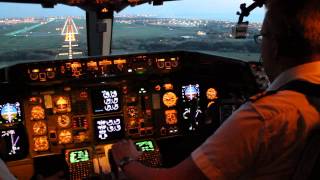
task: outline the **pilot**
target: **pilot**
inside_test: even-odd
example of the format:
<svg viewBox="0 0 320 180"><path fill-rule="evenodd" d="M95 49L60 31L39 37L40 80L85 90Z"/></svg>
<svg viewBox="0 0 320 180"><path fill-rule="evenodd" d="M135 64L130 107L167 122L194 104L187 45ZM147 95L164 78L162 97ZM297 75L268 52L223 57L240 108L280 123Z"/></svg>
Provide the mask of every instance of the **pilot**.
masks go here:
<svg viewBox="0 0 320 180"><path fill-rule="evenodd" d="M268 0L266 4L267 11L261 32L262 37L261 52L264 67L272 83L263 96L259 96L241 106L237 111L233 113L223 125L185 160L174 167L166 169L156 169L147 167L135 160L141 154L136 149L132 141L123 140L115 144L112 149L114 160L122 169L125 175L130 179L261 179L290 179L293 175L307 141L307 137L313 128L320 125L319 113L303 93L291 90L280 90L287 84L298 80L318 85L320 84L320 4L318 0Z"/></svg>

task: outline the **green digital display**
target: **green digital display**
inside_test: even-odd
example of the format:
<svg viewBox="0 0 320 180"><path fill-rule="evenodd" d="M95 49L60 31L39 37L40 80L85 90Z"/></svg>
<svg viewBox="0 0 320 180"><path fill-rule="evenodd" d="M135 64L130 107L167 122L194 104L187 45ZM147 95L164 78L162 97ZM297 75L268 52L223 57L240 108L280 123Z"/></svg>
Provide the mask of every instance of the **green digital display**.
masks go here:
<svg viewBox="0 0 320 180"><path fill-rule="evenodd" d="M136 145L139 150L144 152L148 152L155 151L155 148L153 142L151 140L147 140L145 141L141 141L135 142Z"/></svg>
<svg viewBox="0 0 320 180"><path fill-rule="evenodd" d="M90 160L89 153L87 149L82 149L84 150L71 151L69 154L69 159L70 163L76 163L88 161Z"/></svg>

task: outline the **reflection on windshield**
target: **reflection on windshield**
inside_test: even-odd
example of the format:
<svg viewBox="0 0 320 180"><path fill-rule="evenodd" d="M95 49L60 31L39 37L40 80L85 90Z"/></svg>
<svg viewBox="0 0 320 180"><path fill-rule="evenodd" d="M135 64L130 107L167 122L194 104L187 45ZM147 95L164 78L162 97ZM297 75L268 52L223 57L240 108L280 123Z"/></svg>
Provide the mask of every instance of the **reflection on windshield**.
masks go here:
<svg viewBox="0 0 320 180"><path fill-rule="evenodd" d="M57 17L31 17L9 18L0 18L0 67L7 66L11 63L16 63L21 61L34 60L72 59L78 57L87 56L86 29L86 21L84 17L80 16L63 16Z"/></svg>
<svg viewBox="0 0 320 180"><path fill-rule="evenodd" d="M261 23L251 23L248 34L248 38L244 40L233 39L231 30L235 22L210 20L192 19L160 18L142 17L122 17L115 17L112 53L119 54L131 52L147 52L154 51L177 50L202 51L219 55L227 56L241 59L252 60L257 60L260 52L259 47L253 40L253 35L259 33L261 27Z"/></svg>

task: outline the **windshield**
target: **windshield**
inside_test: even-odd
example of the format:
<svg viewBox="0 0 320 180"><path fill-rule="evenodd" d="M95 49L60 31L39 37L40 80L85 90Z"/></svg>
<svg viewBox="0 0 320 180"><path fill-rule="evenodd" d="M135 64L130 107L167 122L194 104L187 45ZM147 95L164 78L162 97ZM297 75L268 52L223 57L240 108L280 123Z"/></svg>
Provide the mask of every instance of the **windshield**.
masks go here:
<svg viewBox="0 0 320 180"><path fill-rule="evenodd" d="M85 12L78 8L59 5L52 9L45 9L38 5L7 3L0 3L0 68L21 62L25 62L29 60L33 61L62 59L70 59L85 56L87 56L86 21L85 18Z"/></svg>
<svg viewBox="0 0 320 180"><path fill-rule="evenodd" d="M260 56L260 47L253 41L253 36L260 31L265 9L263 8L257 8L251 13L250 17L245 19L250 21L247 39L235 39L232 34L232 28L238 20L238 16L236 16L236 12L240 10L239 6L242 3L252 4L253 0L225 0L221 1L205 0L184 0L180 1L165 2L163 6L153 6L148 4L137 7L131 7L126 9L115 15L112 46L112 53L117 54L174 50L179 50L198 51L250 61L258 61Z"/></svg>
<svg viewBox="0 0 320 180"><path fill-rule="evenodd" d="M250 25L247 39L234 39L232 35L232 28L238 20L236 14L239 9L239 5L245 2L248 4L254 2L251 0L225 0L221 1L203 0L183 0L179 1L164 2L164 6L154 6L147 4L134 7L128 7L119 13L115 13L112 41L112 54L125 54L143 52L168 51L179 50L198 51L245 60L258 61L260 54L260 49L258 45L254 43L253 37L260 29L264 14L264 8L257 9L253 11L249 18L245 19L250 21ZM88 56L85 12L79 8L62 5L58 5L51 9L46 9L37 4L0 3L0 68L22 62L48 60L69 59Z"/></svg>

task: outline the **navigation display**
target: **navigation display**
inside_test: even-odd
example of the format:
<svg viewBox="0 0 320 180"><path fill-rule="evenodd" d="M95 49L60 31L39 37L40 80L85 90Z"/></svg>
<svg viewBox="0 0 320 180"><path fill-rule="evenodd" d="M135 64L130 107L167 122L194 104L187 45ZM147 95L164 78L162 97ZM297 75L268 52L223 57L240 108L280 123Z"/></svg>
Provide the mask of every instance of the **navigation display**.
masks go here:
<svg viewBox="0 0 320 180"><path fill-rule="evenodd" d="M1 154L1 158L2 158L6 161L17 160L22 159L26 157L28 153L28 142L26 138L27 137L23 125L18 126L13 128L9 128L0 130L1 139L0 140Z"/></svg>
<svg viewBox="0 0 320 180"><path fill-rule="evenodd" d="M0 104L0 125L3 124L11 124L19 122L22 122L22 118L21 105L19 102L7 102L3 104Z"/></svg>
<svg viewBox="0 0 320 180"><path fill-rule="evenodd" d="M145 152L148 152L155 151L155 147L153 141L149 140L144 140L146 141L139 141L135 142L135 146L136 145L138 150Z"/></svg>
<svg viewBox="0 0 320 180"><path fill-rule="evenodd" d="M202 117L203 113L200 106L200 88L199 84L189 84L191 85L182 86L182 91L183 103L182 103L184 111L182 115L182 116L186 123L184 124L187 125L183 128L189 131L193 131L197 130L200 124L200 119L202 119Z"/></svg>
<svg viewBox="0 0 320 180"><path fill-rule="evenodd" d="M120 116L117 116L113 117L106 117L98 118L94 119L95 137L96 142L100 143L107 142L111 140L120 139L124 137L124 127L123 118Z"/></svg>
<svg viewBox="0 0 320 180"><path fill-rule="evenodd" d="M81 149L83 150L78 150L69 152L69 160L71 164L76 163L88 161L90 160L89 151L86 149Z"/></svg>
<svg viewBox="0 0 320 180"><path fill-rule="evenodd" d="M185 100L189 101L196 100L200 97L200 91L199 86L197 83L196 85L192 85L184 86L182 88L182 93L184 100L185 102Z"/></svg>
<svg viewBox="0 0 320 180"><path fill-rule="evenodd" d="M100 89L95 89L91 91L92 105L93 110L94 114L99 114L108 113L117 112L121 111L121 99L120 94L121 94L119 90L112 88L98 88Z"/></svg>

